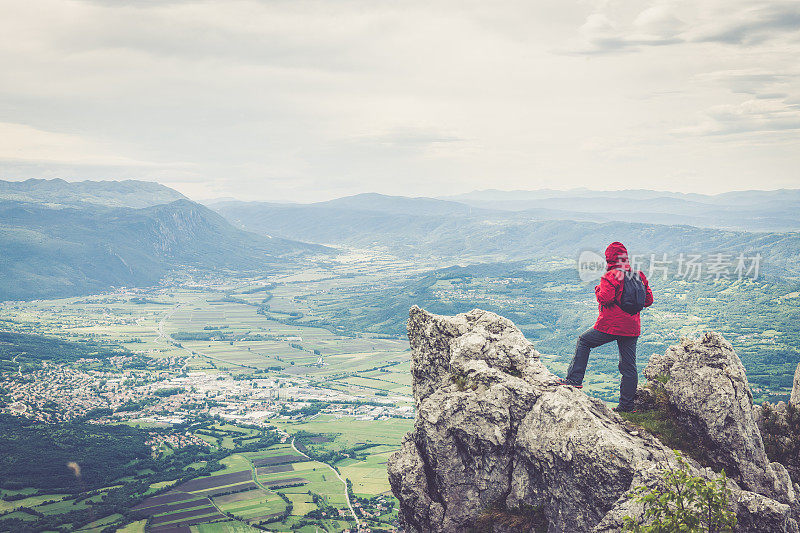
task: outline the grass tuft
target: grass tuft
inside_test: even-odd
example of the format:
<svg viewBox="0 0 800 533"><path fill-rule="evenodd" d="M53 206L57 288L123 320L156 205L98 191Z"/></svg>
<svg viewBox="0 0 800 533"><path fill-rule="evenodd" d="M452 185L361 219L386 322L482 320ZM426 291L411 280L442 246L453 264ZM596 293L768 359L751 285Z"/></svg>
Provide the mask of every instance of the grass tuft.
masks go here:
<svg viewBox="0 0 800 533"><path fill-rule="evenodd" d="M691 449L693 446L693 441L689 434L681 427L677 423L671 415L666 410L658 409L649 410L632 413L619 413L624 419L638 427L652 434L659 439L662 443L671 448L683 451L691 456Z"/></svg>
<svg viewBox="0 0 800 533"><path fill-rule="evenodd" d="M478 388L478 383L472 380L468 375L464 374L454 374L451 379L454 383L459 391L464 391L468 388L474 391Z"/></svg>

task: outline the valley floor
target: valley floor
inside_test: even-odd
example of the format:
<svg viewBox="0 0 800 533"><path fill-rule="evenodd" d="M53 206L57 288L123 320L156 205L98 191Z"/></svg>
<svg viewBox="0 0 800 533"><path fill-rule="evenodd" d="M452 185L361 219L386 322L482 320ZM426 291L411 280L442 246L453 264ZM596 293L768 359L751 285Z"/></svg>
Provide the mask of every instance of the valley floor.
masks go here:
<svg viewBox="0 0 800 533"><path fill-rule="evenodd" d="M411 302L447 315L479 306L511 317L543 353L547 366L556 373L566 370L576 335L591 324L595 311L590 285L565 282L565 260L441 268L374 252L353 252L288 275L179 273L153 289L122 289L104 294L56 300L0 303L1 330L48 344L53 339L71 342L76 353L45 359L12 348L0 354L0 404L3 412L51 425L86 419L97 425L126 424L141 430L153 461L173 460L177 465L173 479L158 479L152 469L141 468L93 489L91 499L76 499L69 491L49 492L43 485L2 489L0 525L14 518L33 527L46 517L59 516L76 531L101 531L114 524L126 524L124 531L143 531L145 519L116 512L82 524L80 512L108 499L114 488L138 481L146 484L138 499L164 490L170 502L150 504L149 523L165 529L183 524L197 532L250 531L256 523L280 530L339 531L361 525L378 530L392 528L398 510L387 481L386 462L412 425L414 415L405 320ZM731 313L748 313L740 304L743 289L735 284L687 286L672 282L655 285L662 302L645 319L648 331L640 341L640 364L678 338L714 325ZM800 360L791 321L773 321L774 329L755 331L752 321L740 320L723 333L744 353L756 398L769 399L787 394L780 372ZM612 402L617 393L616 353L602 350L594 354L585 391ZM782 305L794 313L798 293L764 283L746 287L764 299L785 293ZM227 483L180 490L181 479L206 467ZM87 343L117 348L86 353Z"/></svg>

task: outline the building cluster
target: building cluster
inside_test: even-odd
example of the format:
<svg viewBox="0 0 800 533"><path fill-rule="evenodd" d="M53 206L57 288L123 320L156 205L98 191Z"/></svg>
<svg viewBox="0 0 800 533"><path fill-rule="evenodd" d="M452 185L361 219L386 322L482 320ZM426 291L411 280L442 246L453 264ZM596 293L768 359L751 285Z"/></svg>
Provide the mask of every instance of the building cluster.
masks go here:
<svg viewBox="0 0 800 533"><path fill-rule="evenodd" d="M373 529L367 524L363 523L353 528L349 528L342 530L342 533L372 533ZM344 513L344 514L349 516L349 513ZM393 528L392 531L396 531Z"/></svg>
<svg viewBox="0 0 800 533"><path fill-rule="evenodd" d="M117 402L123 401L127 396L124 389L118 387L120 381L118 373L106 372L90 372L62 364L54 364L44 361L40 370L25 374L24 378L13 374L0 374L0 387L6 391L8 405L2 410L43 422L55 422L67 420L84 415L93 409L109 406L111 396L117 397Z"/></svg>
<svg viewBox="0 0 800 533"><path fill-rule="evenodd" d="M383 496L379 496L370 500L356 501L352 504L358 515L365 518L377 518L391 511L393 506Z"/></svg>
<svg viewBox="0 0 800 533"><path fill-rule="evenodd" d="M198 436L188 432L182 434L178 433L162 434L164 433L151 433L149 438L145 443L151 447L154 456L161 452L161 448L165 445L173 449L183 448L189 446L195 446L208 447L210 444Z"/></svg>
<svg viewBox="0 0 800 533"><path fill-rule="evenodd" d="M111 419L135 419L168 424L179 424L201 414L240 423L261 424L273 418L301 420L321 413L364 420L381 420L394 417L413 418L414 414L409 398L398 396L377 398L366 394L353 394L324 387L300 377L259 377L255 379L237 379L226 373L180 372L181 361L174 361L174 370L166 370L162 367L145 370L118 369L114 371L93 370L62 364L43 363L42 368L21 377L7 374L0 376L0 385L6 392L6 406L0 410L45 422L63 421L85 416L102 422Z"/></svg>

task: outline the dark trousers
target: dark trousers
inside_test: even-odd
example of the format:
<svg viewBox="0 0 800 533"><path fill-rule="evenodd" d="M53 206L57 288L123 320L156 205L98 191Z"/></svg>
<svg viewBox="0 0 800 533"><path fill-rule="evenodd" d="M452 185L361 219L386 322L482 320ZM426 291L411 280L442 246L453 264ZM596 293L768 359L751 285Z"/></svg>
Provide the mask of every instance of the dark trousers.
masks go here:
<svg viewBox="0 0 800 533"><path fill-rule="evenodd" d="M605 333L591 327L578 338L575 354L569 368L566 379L578 384L582 383L586 369L591 349L616 340L619 352L619 370L622 375L619 405L626 408L632 407L635 399L638 382L638 375L636 365L636 344L639 336L624 336Z"/></svg>

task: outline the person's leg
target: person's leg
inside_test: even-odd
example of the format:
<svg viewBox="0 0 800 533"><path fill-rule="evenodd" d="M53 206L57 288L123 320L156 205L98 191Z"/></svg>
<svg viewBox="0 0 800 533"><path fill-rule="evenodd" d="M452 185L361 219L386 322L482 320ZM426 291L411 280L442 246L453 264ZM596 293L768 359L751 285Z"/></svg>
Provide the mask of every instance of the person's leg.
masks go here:
<svg viewBox="0 0 800 533"><path fill-rule="evenodd" d="M566 379L568 381L577 384L581 384L583 380L586 368L588 363L589 353L592 348L605 344L614 340L616 336L590 328L578 337L575 354L569 368Z"/></svg>
<svg viewBox="0 0 800 533"><path fill-rule="evenodd" d="M623 409L631 409L634 404L638 382L638 374L636 364L636 346L638 337L634 336L618 336L617 341L619 352L619 364L618 368L622 375L620 390L620 397L619 406Z"/></svg>

